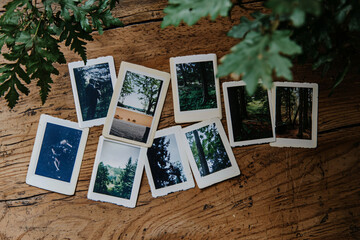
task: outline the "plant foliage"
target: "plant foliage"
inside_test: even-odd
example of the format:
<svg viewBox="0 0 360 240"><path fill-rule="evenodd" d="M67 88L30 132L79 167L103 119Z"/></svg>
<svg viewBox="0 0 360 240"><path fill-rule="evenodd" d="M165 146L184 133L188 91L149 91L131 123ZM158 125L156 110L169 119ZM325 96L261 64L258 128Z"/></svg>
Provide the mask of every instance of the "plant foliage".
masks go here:
<svg viewBox="0 0 360 240"><path fill-rule="evenodd" d="M39 3L31 0L14 0L5 6L6 12L0 17L0 47L1 53L7 62L0 65L0 97L4 96L10 108L15 106L19 98L19 92L28 95L29 91L27 85L33 80L37 80L37 84L40 88L40 94L42 102L45 103L51 87L52 80L51 75L58 75L59 73L55 66L56 63L62 64L66 62L64 55L60 50L59 43L64 42L70 49L79 54L86 64L86 41L92 41L91 31L94 29L98 30L101 35L103 28L114 25L121 26L122 24L119 19L113 17L110 11L117 0L88 0L85 2L77 0L43 0Z"/></svg>

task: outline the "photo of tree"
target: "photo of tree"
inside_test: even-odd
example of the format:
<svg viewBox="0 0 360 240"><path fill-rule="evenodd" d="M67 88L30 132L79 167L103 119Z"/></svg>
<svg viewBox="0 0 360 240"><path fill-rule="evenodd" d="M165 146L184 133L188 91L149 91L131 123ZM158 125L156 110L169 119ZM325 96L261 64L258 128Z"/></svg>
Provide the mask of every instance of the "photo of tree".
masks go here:
<svg viewBox="0 0 360 240"><path fill-rule="evenodd" d="M72 174L82 134L81 130L71 128L51 123L47 123L36 168L35 174L46 177L67 182L71 181Z"/></svg>
<svg viewBox="0 0 360 240"><path fill-rule="evenodd" d="M309 139L311 139L312 133L312 108L313 88L283 87L279 87L279 85L276 89L276 137L279 138Z"/></svg>
<svg viewBox="0 0 360 240"><path fill-rule="evenodd" d="M158 189L177 184L187 181L184 171L176 139L174 133L166 136L155 138L153 143L151 147L147 150L147 155L152 177L154 182L155 188Z"/></svg>
<svg viewBox="0 0 360 240"><path fill-rule="evenodd" d="M106 117L111 100L113 90L110 71L109 64L107 63L103 63L94 65L79 67L73 69L75 78L76 85L82 116L83 121L97 119Z"/></svg>
<svg viewBox="0 0 360 240"><path fill-rule="evenodd" d="M217 108L216 95L215 82L213 61L206 61L204 62L182 63L176 64L176 69L178 89L179 99L180 111L185 111L206 109Z"/></svg>
<svg viewBox="0 0 360 240"><path fill-rule="evenodd" d="M206 176L212 173L222 170L226 168L231 167L231 163L226 151L215 123L206 126L186 133L186 137L190 146L193 155L201 176Z"/></svg>
<svg viewBox="0 0 360 240"><path fill-rule="evenodd" d="M118 101L116 111L110 131L111 135L142 142L147 142L148 137L159 98L163 81L144 75L128 71L127 71L124 79L123 84Z"/></svg>
<svg viewBox="0 0 360 240"><path fill-rule="evenodd" d="M273 137L270 108L268 94L267 90L263 88L259 85L256 90L253 96L249 96L244 86L227 87L232 127L233 136L235 142L240 141L252 140L257 139L269 138Z"/></svg>
<svg viewBox="0 0 360 240"><path fill-rule="evenodd" d="M139 156L140 148L130 146L109 141L104 140L103 147L100 158L100 162L98 166L94 187L94 192L98 193L112 196L126 199L130 199L132 190Z"/></svg>

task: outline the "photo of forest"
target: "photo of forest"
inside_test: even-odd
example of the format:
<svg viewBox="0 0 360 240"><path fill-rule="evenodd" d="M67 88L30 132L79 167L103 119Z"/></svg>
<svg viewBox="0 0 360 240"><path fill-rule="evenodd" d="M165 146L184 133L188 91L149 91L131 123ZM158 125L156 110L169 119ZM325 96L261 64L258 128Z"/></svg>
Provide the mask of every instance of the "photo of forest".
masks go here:
<svg viewBox="0 0 360 240"><path fill-rule="evenodd" d="M149 164L155 187L157 189L181 183L187 181L184 171L180 155L175 136L174 134L163 136L164 137L155 138L153 143L151 147L147 150L147 155Z"/></svg>
<svg viewBox="0 0 360 240"><path fill-rule="evenodd" d="M263 88L259 85L256 90L253 96L249 96L244 86L227 87L229 105L232 125L232 130L234 138L234 142L258 139L269 138L273 137L272 125L271 120L270 108L267 90Z"/></svg>
<svg viewBox="0 0 360 240"><path fill-rule="evenodd" d="M113 89L109 65L108 63L101 63L103 64L98 64L76 68L73 69L75 78L76 85L82 116L83 121L97 119L106 117L110 103L113 92Z"/></svg>
<svg viewBox="0 0 360 240"><path fill-rule="evenodd" d="M124 79L115 114L112 124L110 132L111 135L142 142L147 142L148 137L157 105L161 91L163 81L147 76L129 71L127 71Z"/></svg>
<svg viewBox="0 0 360 240"><path fill-rule="evenodd" d="M216 95L215 82L213 61L208 61L204 62L184 63L176 64L177 84L178 88L180 111L185 111L206 109L217 108Z"/></svg>
<svg viewBox="0 0 360 240"><path fill-rule="evenodd" d="M312 108L313 88L283 87L279 87L279 85L276 89L276 137L279 138L309 139L311 139L312 133Z"/></svg>
<svg viewBox="0 0 360 240"><path fill-rule="evenodd" d="M198 168L201 176L206 176L215 172L222 170L226 168L231 167L231 163L226 151L215 123L209 125L186 133L186 137L191 148L191 150Z"/></svg>
<svg viewBox="0 0 360 240"><path fill-rule="evenodd" d="M103 194L126 199L130 199L134 181L140 149L140 148L125 145L104 140L103 147L100 158L100 162L98 166L94 187L93 191L97 193Z"/></svg>

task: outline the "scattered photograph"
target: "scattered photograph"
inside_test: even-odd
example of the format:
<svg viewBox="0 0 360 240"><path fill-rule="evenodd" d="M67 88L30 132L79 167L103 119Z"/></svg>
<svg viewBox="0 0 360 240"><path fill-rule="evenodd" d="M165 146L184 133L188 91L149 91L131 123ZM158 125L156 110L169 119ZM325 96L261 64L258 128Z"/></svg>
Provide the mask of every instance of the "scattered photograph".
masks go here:
<svg viewBox="0 0 360 240"><path fill-rule="evenodd" d="M109 202L128 207L135 207L137 199L143 168L143 163L139 161L140 147L105 139L101 136L99 140L99 143L88 193L88 198L93 200Z"/></svg>
<svg viewBox="0 0 360 240"><path fill-rule="evenodd" d="M227 119L227 123L229 134L230 145L234 147L255 144L267 143L275 141L275 125L273 119L273 111L271 110L272 106L270 103L271 95L270 90L266 90L259 84L255 92L252 96L247 93L246 89L245 82L241 81L235 81L231 82L227 82L223 83L224 99Z"/></svg>
<svg viewBox="0 0 360 240"><path fill-rule="evenodd" d="M199 121L215 117L221 118L220 93L219 86L219 80L216 76L217 70L217 58L215 54L208 54L206 55L197 55L172 58L170 60L170 65L172 80L172 86L174 99L175 121L179 123L188 122Z"/></svg>
<svg viewBox="0 0 360 240"><path fill-rule="evenodd" d="M27 179L26 182L30 185L65 194L72 195L74 192L85 146L88 133L88 129L80 129L76 123L56 118L46 115L42 115L40 119L38 130L28 171Z"/></svg>
<svg viewBox="0 0 360 240"><path fill-rule="evenodd" d="M166 73L136 65L124 62L122 62L120 69L119 80L116 87L117 91L113 95L107 121L104 128L103 135L108 138L123 141L141 146L150 147L152 143L161 112L169 82L170 75Z"/></svg>
<svg viewBox="0 0 360 240"><path fill-rule="evenodd" d="M144 148L141 150L146 152L145 168L152 194L153 197L163 196L173 192L189 189L195 186L192 176L186 153L182 151L184 144L184 139L183 139L180 126L173 127L157 131L152 146L149 148Z"/></svg>
<svg viewBox="0 0 360 240"><path fill-rule="evenodd" d="M76 108L79 123L80 127L90 127L104 124L107 114L113 92L113 87L116 80L116 76L113 57L111 56L88 60L86 65L81 61L69 63L68 65L72 86Z"/></svg>
<svg viewBox="0 0 360 240"><path fill-rule="evenodd" d="M224 180L231 178L240 174L240 171L229 143L227 139L222 125L219 119L216 118L193 125L183 129L187 141L186 148L189 161L199 188L203 188Z"/></svg>
<svg viewBox="0 0 360 240"><path fill-rule="evenodd" d="M273 93L273 101L275 108L276 142L271 145L273 146L305 147L316 147L317 129L317 84L291 83L275 83Z"/></svg>

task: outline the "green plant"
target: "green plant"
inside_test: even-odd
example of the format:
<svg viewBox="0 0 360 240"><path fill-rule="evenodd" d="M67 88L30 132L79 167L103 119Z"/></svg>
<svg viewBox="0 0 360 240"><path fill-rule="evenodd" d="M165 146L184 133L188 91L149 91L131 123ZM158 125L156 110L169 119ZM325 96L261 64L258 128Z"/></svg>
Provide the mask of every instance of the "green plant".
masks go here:
<svg viewBox="0 0 360 240"><path fill-rule="evenodd" d="M88 0L85 2L78 0L42 0L40 4L35 0L14 0L5 6L6 12L0 17L0 46L1 54L9 62L0 64L0 97L4 96L10 108L15 106L19 98L18 90L25 95L29 95L29 89L25 86L33 80L37 80L37 84L40 88L40 94L42 102L45 103L52 83L51 74L59 75L59 71L55 68L55 63L66 63L64 56L60 49L59 43L64 42L66 46L70 46L70 49L79 54L85 63L87 59L85 46L87 41L93 41L91 33L95 28L101 35L104 27L108 27L112 25L121 26L122 24L120 20L112 16L110 11L119 0Z"/></svg>
<svg viewBox="0 0 360 240"><path fill-rule="evenodd" d="M252 20L244 16L240 18L240 24L235 26L228 32L228 36L241 39L240 43L231 48L231 52L222 58L218 73L219 77L231 74L237 79L241 77L246 83L247 90L251 95L255 92L258 81L261 80L267 88L271 88L274 77L281 77L288 80L293 80L291 69L293 60L296 55L298 62L313 61L313 68L317 69L322 65L324 74L330 69L331 64L335 61L344 63L337 77L333 89L343 80L351 65L360 49L360 2L355 0L268 0L263 3L265 8L270 10L268 14L257 12L251 14ZM210 16L213 21L218 16L227 16L234 4L229 0L169 0L169 5L163 10L167 14L162 23L163 28L170 25L178 26L183 21L189 25L193 25L202 17ZM242 6L242 0L238 0L238 4Z"/></svg>

